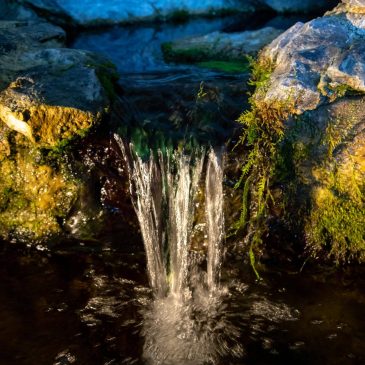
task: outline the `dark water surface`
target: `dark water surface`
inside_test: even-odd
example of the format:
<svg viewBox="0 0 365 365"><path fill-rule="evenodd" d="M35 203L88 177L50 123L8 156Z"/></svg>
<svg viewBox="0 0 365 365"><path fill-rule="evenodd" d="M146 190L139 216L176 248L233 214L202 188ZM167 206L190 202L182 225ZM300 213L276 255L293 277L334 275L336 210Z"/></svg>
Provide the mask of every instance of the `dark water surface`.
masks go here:
<svg viewBox="0 0 365 365"><path fill-rule="evenodd" d="M71 247L55 249L53 253L24 249L16 249L8 244L1 244L0 265L0 364L7 365L92 364L147 364L142 357L144 340L141 335L144 312L151 306L152 296L147 284L143 251L137 247L132 248L124 241L118 249L103 245L97 249L81 242ZM365 295L365 267L360 267L345 271L332 272L327 269L315 269L305 266L302 272L286 272L268 268L262 272L263 282L256 283L243 258L231 257L226 259L223 282L229 291L217 321L224 321L225 327L240 332L233 335L246 353L237 359L225 357L219 364L304 364L348 365L365 363L365 319L364 315Z"/></svg>

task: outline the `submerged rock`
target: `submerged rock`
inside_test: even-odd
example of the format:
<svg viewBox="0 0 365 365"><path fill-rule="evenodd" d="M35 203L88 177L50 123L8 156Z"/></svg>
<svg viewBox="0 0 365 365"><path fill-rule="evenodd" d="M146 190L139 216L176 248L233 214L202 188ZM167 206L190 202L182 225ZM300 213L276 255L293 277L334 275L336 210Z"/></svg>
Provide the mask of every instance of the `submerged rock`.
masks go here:
<svg viewBox="0 0 365 365"><path fill-rule="evenodd" d="M283 31L270 27L266 27L258 30L233 33L215 32L199 37L188 38L169 43L163 45L164 56L166 60L177 62L194 62L215 60L240 61L244 61L244 55L255 55L261 49L275 39Z"/></svg>
<svg viewBox="0 0 365 365"><path fill-rule="evenodd" d="M305 24L298 23L280 36L261 52L253 77L257 89L251 99L252 109L241 117L241 121L247 126L246 143L254 149L255 154L251 154L244 171L250 170L250 179L257 182L257 187L251 187L251 214L256 222L260 222L259 216L265 211L262 207L264 197L267 191L266 205L271 207L270 214L275 214L296 233L300 230L308 246L315 255L324 254L338 261L354 259L365 261L365 117L364 113L365 93L365 29L363 25L365 17L365 2L346 0L332 12L321 18L315 19ZM275 206L286 206L286 215L283 209L274 210Z"/></svg>
<svg viewBox="0 0 365 365"><path fill-rule="evenodd" d="M115 74L114 68L105 60L88 52L61 48L65 35L62 29L44 22L18 22L2 21L0 25L0 67L2 76L0 84L0 228L0 236L7 238L46 241L62 232L63 220L67 218L79 197L85 183L81 168L75 175L73 158L63 153L65 147L72 146L74 139L81 138L107 115L111 101L112 81Z"/></svg>

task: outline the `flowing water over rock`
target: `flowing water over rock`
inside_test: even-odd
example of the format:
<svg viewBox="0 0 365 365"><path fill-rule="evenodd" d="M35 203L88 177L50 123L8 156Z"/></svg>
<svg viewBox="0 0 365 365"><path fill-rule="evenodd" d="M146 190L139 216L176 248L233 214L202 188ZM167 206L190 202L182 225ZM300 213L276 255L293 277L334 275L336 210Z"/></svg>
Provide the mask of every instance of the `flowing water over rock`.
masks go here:
<svg viewBox="0 0 365 365"><path fill-rule="evenodd" d="M227 293L220 285L219 281L222 255L222 243L224 235L223 196L223 149L211 149L206 153L202 147L193 147L192 151L176 150L172 152L150 151L149 157L144 160L137 154L133 145L126 146L122 139L116 135L117 140L129 166L131 191L144 242L147 259L147 268L155 299L145 312L142 333L145 337L144 356L150 364L174 364L187 363L196 364L215 361L218 355L223 356L228 354L243 355L243 350L239 344L229 345L240 332L225 318L223 300ZM202 175L205 166L205 204L207 235L206 270L201 269L202 263L190 249L194 219L195 198Z"/></svg>

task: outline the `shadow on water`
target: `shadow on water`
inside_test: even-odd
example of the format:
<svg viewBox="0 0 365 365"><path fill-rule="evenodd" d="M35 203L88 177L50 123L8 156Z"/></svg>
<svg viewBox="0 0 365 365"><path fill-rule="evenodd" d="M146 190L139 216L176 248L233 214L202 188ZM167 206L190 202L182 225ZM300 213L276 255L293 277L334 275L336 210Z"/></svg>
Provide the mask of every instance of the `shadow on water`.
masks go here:
<svg viewBox="0 0 365 365"><path fill-rule="evenodd" d="M209 358L211 348L217 349L217 340L240 352L244 348L245 354L236 358L224 357L217 364L333 364L361 364L365 358L363 340L365 336L363 310L365 302L364 287L364 267L334 272L330 270L307 267L300 273L272 270L268 267L262 274L264 281L258 284L242 263L242 258L227 255L223 271L222 286L226 288L218 297L202 296L188 312L179 313L181 303L170 298L154 301L148 285L143 251L129 246L128 240L121 240L122 250L106 246L92 249L87 243L79 242L70 250L60 246L52 253L16 249L8 244L1 244L0 269L0 344L0 364L9 365L90 364L146 364L146 359L141 358L144 346L156 346L156 342L144 343L142 335L152 338L161 334L159 347L175 351L177 358L186 347L174 348L179 344L189 344L191 351L200 348L198 360ZM190 332L192 337L179 338L179 334ZM217 311L207 310L218 298L220 302L212 305ZM173 300L166 308L163 301ZM185 361L173 363L189 364ZM177 318L184 320L175 322Z"/></svg>

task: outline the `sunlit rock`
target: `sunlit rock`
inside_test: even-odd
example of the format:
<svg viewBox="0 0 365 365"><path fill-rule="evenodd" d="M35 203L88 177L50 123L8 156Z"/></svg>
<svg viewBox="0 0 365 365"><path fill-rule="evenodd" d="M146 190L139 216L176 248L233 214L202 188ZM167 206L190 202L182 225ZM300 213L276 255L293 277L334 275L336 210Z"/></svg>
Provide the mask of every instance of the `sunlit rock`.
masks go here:
<svg viewBox="0 0 365 365"><path fill-rule="evenodd" d="M28 23L5 22L0 32L4 34L5 40L0 61L0 66L4 71L4 84L8 86L0 93L0 112L4 121L9 127L22 133L32 140L43 145L55 146L63 140L85 133L90 127L100 121L105 110L109 106L109 101L100 79L113 72L108 63L88 52L61 48L45 48L52 46L59 46L65 34L60 28L44 23Z"/></svg>
<svg viewBox="0 0 365 365"><path fill-rule="evenodd" d="M365 99L365 31L361 26L365 18L364 1L346 1L327 15L304 24L298 23L272 42L260 55L255 71L257 89L251 100L253 109L240 119L251 128L269 128L268 133L259 138L260 133L251 137L259 150L266 151L270 166L259 165L276 176L271 181L272 187L284 191L284 202L272 204L286 206L285 223L297 232L302 231L307 245L313 254L341 261L353 260L365 261L365 123L364 105ZM356 25L351 17L356 15ZM270 153L265 146L271 146Z"/></svg>
<svg viewBox="0 0 365 365"><path fill-rule="evenodd" d="M112 82L115 72L111 64L103 59L88 52L61 48L65 35L62 29L44 22L36 22L2 21L0 25L1 46L0 51L0 67L2 76L0 86L0 236L7 239L24 240L28 242L48 242L62 233L64 223L71 214L76 203L82 198L80 192L85 190L85 181L88 177L82 175L82 166L78 167L75 175L76 162L63 151L85 136L90 128L100 123L108 113L111 102Z"/></svg>
<svg viewBox="0 0 365 365"><path fill-rule="evenodd" d="M275 65L266 92L265 99L268 101L273 99L285 102L289 96L294 102L295 112L299 114L306 110L311 110L328 101L336 98L344 87L360 92L365 92L364 76L365 78L364 67L365 57L364 46L365 30L354 25L347 17L347 13L340 12L315 19L307 23L297 23L275 40L262 52L261 56Z"/></svg>

